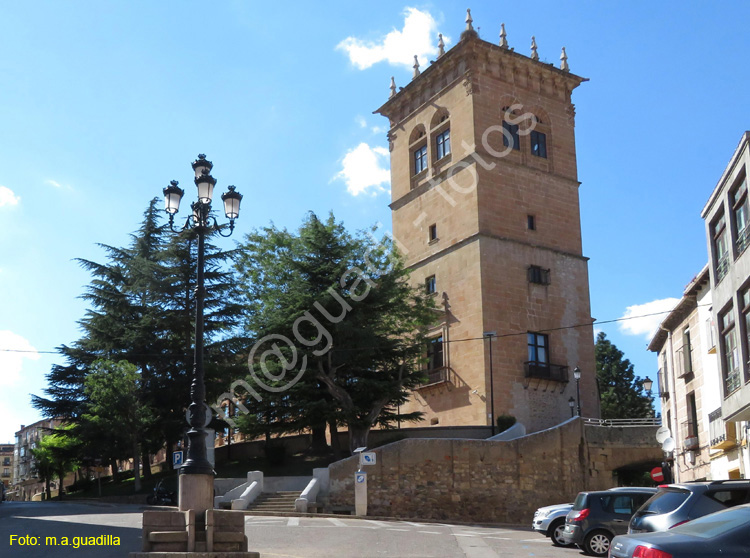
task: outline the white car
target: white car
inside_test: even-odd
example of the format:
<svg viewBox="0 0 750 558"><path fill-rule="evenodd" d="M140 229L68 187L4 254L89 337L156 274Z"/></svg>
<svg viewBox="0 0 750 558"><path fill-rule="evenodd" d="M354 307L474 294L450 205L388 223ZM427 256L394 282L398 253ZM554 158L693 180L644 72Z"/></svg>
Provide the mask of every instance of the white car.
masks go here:
<svg viewBox="0 0 750 558"><path fill-rule="evenodd" d="M548 506L540 508L535 512L532 523L532 529L549 537L555 546L567 546L563 538L563 532L565 525L565 517L572 508L573 504L570 503L566 504L560 504Z"/></svg>

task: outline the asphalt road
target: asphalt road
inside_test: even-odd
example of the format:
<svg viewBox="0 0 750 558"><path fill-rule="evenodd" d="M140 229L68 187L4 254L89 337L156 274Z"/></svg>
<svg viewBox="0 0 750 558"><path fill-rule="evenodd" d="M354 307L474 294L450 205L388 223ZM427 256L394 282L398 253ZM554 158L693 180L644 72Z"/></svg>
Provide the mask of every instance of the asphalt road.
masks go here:
<svg viewBox="0 0 750 558"><path fill-rule="evenodd" d="M501 557L576 558L583 556L579 550L553 547L549 540L527 528L503 527L485 527L403 521L386 521L349 518L247 516L246 533L250 542L250 550L259 551L263 558L493 558ZM6 502L0 505L0 557L44 558L71 557L81 558L124 557L130 552L140 550L141 507L98 503ZM114 537L120 537L119 545L74 547L81 537L100 537L99 543L114 543ZM33 537L25 539L28 544L22 545L19 537ZM63 545L63 537L67 537L68 546ZM48 537L55 537L56 547Z"/></svg>

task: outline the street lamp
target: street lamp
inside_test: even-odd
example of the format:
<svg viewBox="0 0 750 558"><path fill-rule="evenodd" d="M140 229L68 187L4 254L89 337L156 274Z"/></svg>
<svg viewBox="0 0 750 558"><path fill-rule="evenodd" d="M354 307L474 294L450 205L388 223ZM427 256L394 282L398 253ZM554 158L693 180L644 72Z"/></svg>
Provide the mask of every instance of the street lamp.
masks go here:
<svg viewBox="0 0 750 558"><path fill-rule="evenodd" d="M568 401L568 404L570 408L571 413L571 417L575 416L574 415L574 408L576 404L576 403L572 396L571 396Z"/></svg>
<svg viewBox="0 0 750 558"><path fill-rule="evenodd" d="M577 414L580 418L581 414L580 393L580 385L581 371L579 367L576 367L573 372L574 378L576 382L576 388Z"/></svg>
<svg viewBox="0 0 750 558"><path fill-rule="evenodd" d="M651 395L652 385L653 387L653 382L650 378L646 377L642 382L642 387L647 391L649 396Z"/></svg>
<svg viewBox="0 0 750 558"><path fill-rule="evenodd" d="M208 509L213 507L213 484L214 470L207 458L206 437L206 415L203 353L204 343L204 307L205 293L204 278L205 236L207 232L215 232L227 238L234 231L234 221L238 216L242 196L231 185L222 197L226 216L229 220L229 232L224 235L215 217L211 216L211 203L216 179L209 174L213 166L202 153L192 164L195 175L194 181L197 188L198 200L191 204L192 211L181 228L175 230L174 217L178 210L184 192L173 179L163 191L165 198L165 210L169 215L169 225L172 231L178 233L188 230L194 230L198 236L194 367L190 394L188 443L186 459L180 470L180 492L179 499L180 509Z"/></svg>
<svg viewBox="0 0 750 558"><path fill-rule="evenodd" d="M490 371L490 404L491 426L491 435L495 436L495 424L494 401L494 389L493 372L492 349L492 338L497 336L497 331L490 331L488 332L483 332L483 337L489 340L489 349Z"/></svg>

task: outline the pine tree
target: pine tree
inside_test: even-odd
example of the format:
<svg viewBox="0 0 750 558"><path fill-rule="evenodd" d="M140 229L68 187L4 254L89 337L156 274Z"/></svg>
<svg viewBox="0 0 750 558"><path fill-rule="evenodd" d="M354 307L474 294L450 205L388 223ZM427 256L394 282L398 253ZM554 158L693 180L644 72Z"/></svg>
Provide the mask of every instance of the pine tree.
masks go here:
<svg viewBox="0 0 750 558"><path fill-rule="evenodd" d="M601 417L605 419L616 419L645 418L654 416L653 403L653 398L643 391L643 379L635 375L633 366L628 359L623 359L624 353L608 340L602 331L597 336L595 347L595 355L597 371L597 380L600 392L601 408Z"/></svg>
<svg viewBox="0 0 750 558"><path fill-rule="evenodd" d="M289 340L292 345L277 350L291 367L284 371L277 360L263 363L258 357L252 362L254 374L246 380L266 402L260 404L284 408L288 422L281 428L313 430L324 428L326 423L337 422L349 425L351 447L365 446L369 431L374 425L419 419L419 413L398 416L390 410L406 399L409 390L424 381L419 360L422 350L422 332L434 318L430 299L408 285L408 274L390 242L377 243L366 233L351 235L331 215L324 222L311 212L297 234L270 226L247 236L237 255L237 268L243 279L247 308L245 326L247 336L260 341L269 335L279 335ZM286 386L285 390L277 392L264 390L261 382L275 389ZM254 405L254 399L248 397L248 405Z"/></svg>

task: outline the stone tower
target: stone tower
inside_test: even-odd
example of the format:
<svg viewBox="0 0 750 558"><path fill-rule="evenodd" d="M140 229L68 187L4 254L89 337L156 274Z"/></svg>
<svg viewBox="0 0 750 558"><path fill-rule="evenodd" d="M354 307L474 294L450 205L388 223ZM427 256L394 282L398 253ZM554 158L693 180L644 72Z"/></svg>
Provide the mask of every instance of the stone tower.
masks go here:
<svg viewBox="0 0 750 558"><path fill-rule="evenodd" d="M599 417L586 257L582 253L572 91L586 79L570 73L564 48L560 68L540 61L534 37L529 58L507 47L504 25L498 46L482 40L473 29L470 13L459 43L445 53L440 36L440 55L421 72L415 56L413 80L398 92L392 79L390 99L375 112L390 119L389 144L391 160L393 234L412 272L412 280L434 295L440 311L426 351L429 383L417 390L401 411L423 411L424 426L490 425L494 417L510 413L531 432L549 427L573 416L579 387L582 416ZM574 368L581 369L579 386L574 378Z"/></svg>

